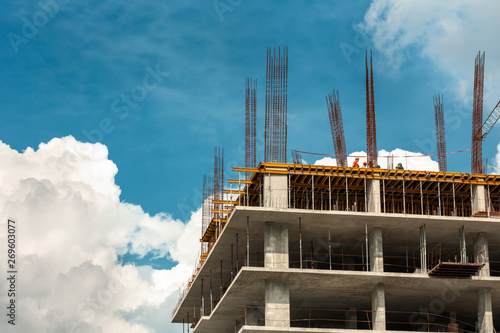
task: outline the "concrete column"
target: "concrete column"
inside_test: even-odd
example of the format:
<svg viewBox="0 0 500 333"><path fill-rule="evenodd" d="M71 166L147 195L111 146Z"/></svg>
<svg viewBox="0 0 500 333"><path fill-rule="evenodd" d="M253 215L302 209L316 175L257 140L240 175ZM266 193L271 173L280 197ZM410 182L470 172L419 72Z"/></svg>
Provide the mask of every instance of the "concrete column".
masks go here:
<svg viewBox="0 0 500 333"><path fill-rule="evenodd" d="M380 213L381 211L380 180L376 179L368 179L366 180L367 202L367 212L369 212Z"/></svg>
<svg viewBox="0 0 500 333"><path fill-rule="evenodd" d="M263 191L264 196L263 201L263 207L282 208L288 208L288 175L276 174L264 174Z"/></svg>
<svg viewBox="0 0 500 333"><path fill-rule="evenodd" d="M486 211L486 202L484 185L471 184L472 191L471 195L472 211L472 215L480 211Z"/></svg>
<svg viewBox="0 0 500 333"><path fill-rule="evenodd" d="M479 276L490 276L489 252L487 236L486 232L481 232L477 234L474 243L474 263L483 263L485 264L479 272Z"/></svg>
<svg viewBox="0 0 500 333"><path fill-rule="evenodd" d="M287 269L289 268L289 248L288 229L288 225L283 223L265 222L264 239L264 265L266 268Z"/></svg>
<svg viewBox="0 0 500 333"><path fill-rule="evenodd" d="M370 267L370 271L380 272L384 272L383 252L382 230L379 226L372 229L369 235L369 245Z"/></svg>
<svg viewBox="0 0 500 333"><path fill-rule="evenodd" d="M386 325L385 302L385 293L384 286L381 282L373 287L372 296L372 330L385 331L386 329Z"/></svg>
<svg viewBox="0 0 500 333"><path fill-rule="evenodd" d="M265 280L265 326L278 327L290 327L290 305L289 282L285 280L273 279Z"/></svg>
<svg viewBox="0 0 500 333"><path fill-rule="evenodd" d="M350 308L346 310L345 315L345 328L348 329L357 329L357 313L355 308Z"/></svg>
<svg viewBox="0 0 500 333"><path fill-rule="evenodd" d="M478 333L493 333L493 318L492 311L491 292L490 288L482 288L477 291L478 307Z"/></svg>

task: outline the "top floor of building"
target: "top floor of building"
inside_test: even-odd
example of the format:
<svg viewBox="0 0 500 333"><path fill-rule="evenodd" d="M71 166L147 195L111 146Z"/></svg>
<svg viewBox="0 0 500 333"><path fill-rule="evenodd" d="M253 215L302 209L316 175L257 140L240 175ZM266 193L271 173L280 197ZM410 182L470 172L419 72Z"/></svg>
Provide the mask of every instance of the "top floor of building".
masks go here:
<svg viewBox="0 0 500 333"><path fill-rule="evenodd" d="M217 200L212 198L210 204L210 218L203 226L208 233L202 239L207 242L211 238L214 224L224 223L235 206L251 206L275 208L287 208L365 212L378 213L392 213L466 217L483 217L498 216L500 209L500 175L495 175L371 168L355 168L331 166L267 163L261 163L255 168L232 168L240 173L239 179L227 180L232 188L222 190L226 195Z"/></svg>
<svg viewBox="0 0 500 333"><path fill-rule="evenodd" d="M500 246L497 241L499 229L498 218L500 176L493 175L357 168L348 168L305 165L262 163L255 169L233 168L241 173L251 172L249 179L230 180L222 198L211 198L206 203L211 210L203 209L209 223L202 231L202 243L205 247L189 284L185 286L173 315L173 321L194 321L193 328L206 317L236 282L245 287L265 275L287 274L300 277L308 270L323 277L327 270L331 276L350 274L351 278L366 277L369 285L373 274L378 274L382 280L395 276L407 282L414 278L430 278L430 272L441 268L441 262L467 269L475 265L475 269L482 269L484 258L488 258L488 273L491 265L493 280L498 276ZM269 222L286 226L288 236L274 238L288 239L278 257L268 258L270 246L265 246ZM280 272L267 272L269 261L283 263ZM479 242L487 236L494 241L481 253ZM298 301L297 292L305 286L299 285L292 291L291 303ZM246 274L254 274L251 279L244 283L242 277ZM477 283L478 276L466 283ZM476 289L471 288L471 303ZM369 303L369 296L361 300ZM418 292L407 296L415 297Z"/></svg>

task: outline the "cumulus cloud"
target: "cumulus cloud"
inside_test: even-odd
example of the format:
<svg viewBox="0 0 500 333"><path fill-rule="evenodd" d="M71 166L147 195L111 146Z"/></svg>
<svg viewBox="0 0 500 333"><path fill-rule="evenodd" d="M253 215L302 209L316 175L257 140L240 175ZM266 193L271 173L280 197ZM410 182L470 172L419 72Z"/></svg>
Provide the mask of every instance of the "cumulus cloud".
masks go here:
<svg viewBox="0 0 500 333"><path fill-rule="evenodd" d="M161 327L155 327L143 317L139 318L130 314L139 311L153 313L149 309L172 309L177 288L183 284L191 273L199 245L199 232L201 225L201 209L193 213L186 224L166 214L150 215L145 213L140 206L120 201L120 188L114 181L118 168L108 157L107 147L101 144L80 143L70 136L54 139L35 150L31 148L19 153L0 141L0 158L2 165L0 172L0 195L1 229L6 230L7 217L14 218L17 224L18 244L18 283L16 332L159 332ZM148 255L158 258L167 258L174 266L170 269L154 269L150 266L122 265L117 258L127 252L141 257ZM176 331L169 322L170 312L164 313L161 331ZM0 290L7 291L7 281L1 278ZM2 292L0 302L6 305L7 295ZM6 244L5 233L1 232L0 244ZM4 320L0 324L9 330Z"/></svg>
<svg viewBox="0 0 500 333"><path fill-rule="evenodd" d="M381 168L395 167L398 163L402 163L403 167L406 169L428 171L439 171L439 166L436 161L432 160L430 156L426 156L421 153L408 151L398 148L391 151L387 151L383 149L378 152L378 162ZM347 158L347 165L351 167L356 157L360 157L359 165L362 166L366 159L367 154L363 151L358 151L350 154ZM314 162L314 165L337 166L336 159L329 157L325 157Z"/></svg>
<svg viewBox="0 0 500 333"><path fill-rule="evenodd" d="M500 46L493 32L500 30L500 22L497 18L497 14L500 10L500 2L484 0L473 1L459 0L451 2L426 0L414 1L382 0L373 0L360 26L372 39L375 49L386 57L393 69L397 69L406 60L418 55L430 58L439 68L456 80L455 91L456 95L463 103L471 103L472 94L473 64L474 58L479 50L486 51L485 80L485 106L487 110L498 102L498 97L500 90Z"/></svg>

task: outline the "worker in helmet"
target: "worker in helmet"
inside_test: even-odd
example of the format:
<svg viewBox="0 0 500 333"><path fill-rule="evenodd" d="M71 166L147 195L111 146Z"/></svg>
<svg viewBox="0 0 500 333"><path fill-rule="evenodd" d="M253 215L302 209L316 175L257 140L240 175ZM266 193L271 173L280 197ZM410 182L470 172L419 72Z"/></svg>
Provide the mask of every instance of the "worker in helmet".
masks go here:
<svg viewBox="0 0 500 333"><path fill-rule="evenodd" d="M403 165L402 167L402 163L398 163L397 167L396 168L396 169L403 170L404 170Z"/></svg>
<svg viewBox="0 0 500 333"><path fill-rule="evenodd" d="M359 160L359 157L356 157L354 162L353 163L352 167L355 168L359 168L359 163L358 165Z"/></svg>
<svg viewBox="0 0 500 333"><path fill-rule="evenodd" d="M363 167L366 168L367 168L367 162L365 162L367 161L363 162Z"/></svg>

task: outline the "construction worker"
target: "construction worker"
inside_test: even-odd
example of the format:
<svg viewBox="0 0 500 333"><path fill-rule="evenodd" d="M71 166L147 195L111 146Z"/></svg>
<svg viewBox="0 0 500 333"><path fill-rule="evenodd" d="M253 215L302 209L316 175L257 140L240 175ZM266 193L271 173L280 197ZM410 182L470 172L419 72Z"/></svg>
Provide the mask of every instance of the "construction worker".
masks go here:
<svg viewBox="0 0 500 333"><path fill-rule="evenodd" d="M366 168L367 168L367 162L365 162L367 161L363 162L363 167Z"/></svg>
<svg viewBox="0 0 500 333"><path fill-rule="evenodd" d="M356 157L354 162L353 163L352 167L355 168L359 168L359 163L358 165L359 160L359 157Z"/></svg>
<svg viewBox="0 0 500 333"><path fill-rule="evenodd" d="M398 163L397 167L395 168L399 170L404 170L403 165L402 167L402 163Z"/></svg>

